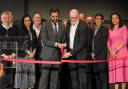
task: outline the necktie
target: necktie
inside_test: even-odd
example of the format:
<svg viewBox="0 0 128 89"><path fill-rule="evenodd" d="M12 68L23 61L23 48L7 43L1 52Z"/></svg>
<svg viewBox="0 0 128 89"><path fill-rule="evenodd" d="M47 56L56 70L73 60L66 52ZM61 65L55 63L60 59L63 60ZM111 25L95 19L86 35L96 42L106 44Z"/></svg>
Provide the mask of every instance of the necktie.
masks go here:
<svg viewBox="0 0 128 89"><path fill-rule="evenodd" d="M54 31L56 36L56 40L58 43L58 32L57 27L57 23L54 23Z"/></svg>
<svg viewBox="0 0 128 89"><path fill-rule="evenodd" d="M57 27L57 23L54 23L54 29L56 36L58 34Z"/></svg>

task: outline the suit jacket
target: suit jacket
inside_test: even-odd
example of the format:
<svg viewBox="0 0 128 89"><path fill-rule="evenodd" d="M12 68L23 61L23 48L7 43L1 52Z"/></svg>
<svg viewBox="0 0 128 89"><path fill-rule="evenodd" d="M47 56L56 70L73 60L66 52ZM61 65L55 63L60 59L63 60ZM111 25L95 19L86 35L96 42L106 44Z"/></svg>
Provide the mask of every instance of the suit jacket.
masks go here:
<svg viewBox="0 0 128 89"><path fill-rule="evenodd" d="M38 60L40 59L40 56L42 48L41 35L40 33L39 36L40 37L38 37L36 42L37 44L35 56L35 59Z"/></svg>
<svg viewBox="0 0 128 89"><path fill-rule="evenodd" d="M59 48L57 47L55 47L55 43L58 43L56 42L62 43L63 42L64 34L64 25L60 22L58 22L58 29L59 27L58 34L58 38L57 39L59 40L56 40L56 35L51 21L47 21L42 24L41 35L41 39L43 43L42 51L41 54L41 58L45 60L46 58L46 60L50 59L51 60L56 59L60 59L61 57L61 52Z"/></svg>
<svg viewBox="0 0 128 89"><path fill-rule="evenodd" d="M93 35L94 46L94 50L93 51L95 55L95 60L107 60L107 47L108 33L108 28L104 26L101 26L99 30L98 31L94 37ZM99 72L97 71L102 71L107 70L107 63L95 63L94 66L94 71Z"/></svg>
<svg viewBox="0 0 128 89"><path fill-rule="evenodd" d="M77 26L74 40L73 49L69 50L70 48L69 49L70 38L69 33L70 35L70 29L71 25L70 20L67 24L66 29L66 42L68 46L67 45L67 50L71 52L70 53L73 55L71 56L75 56L75 59L87 59L88 57L89 52L88 54L89 51L88 50L88 34L89 30L87 26L84 22L80 21L79 20L78 26Z"/></svg>

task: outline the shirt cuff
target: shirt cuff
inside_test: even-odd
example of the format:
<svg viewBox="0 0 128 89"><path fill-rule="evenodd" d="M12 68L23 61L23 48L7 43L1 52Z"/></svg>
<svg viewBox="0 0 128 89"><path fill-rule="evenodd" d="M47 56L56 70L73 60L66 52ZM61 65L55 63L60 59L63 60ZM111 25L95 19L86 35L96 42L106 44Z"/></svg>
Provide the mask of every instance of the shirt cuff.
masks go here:
<svg viewBox="0 0 128 89"><path fill-rule="evenodd" d="M58 45L57 41L55 44L55 47L59 46Z"/></svg>

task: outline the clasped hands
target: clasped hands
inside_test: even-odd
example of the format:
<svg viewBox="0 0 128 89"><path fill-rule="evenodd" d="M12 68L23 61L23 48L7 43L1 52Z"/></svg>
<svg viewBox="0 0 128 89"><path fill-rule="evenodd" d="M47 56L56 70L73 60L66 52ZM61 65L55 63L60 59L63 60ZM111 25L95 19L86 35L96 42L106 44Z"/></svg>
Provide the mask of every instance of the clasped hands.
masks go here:
<svg viewBox="0 0 128 89"><path fill-rule="evenodd" d="M113 59L117 58L116 57L116 53L119 51L114 50L116 51L110 51L110 54Z"/></svg>
<svg viewBox="0 0 128 89"><path fill-rule="evenodd" d="M27 57L29 58L33 58L35 54L35 52L32 52L27 50Z"/></svg>

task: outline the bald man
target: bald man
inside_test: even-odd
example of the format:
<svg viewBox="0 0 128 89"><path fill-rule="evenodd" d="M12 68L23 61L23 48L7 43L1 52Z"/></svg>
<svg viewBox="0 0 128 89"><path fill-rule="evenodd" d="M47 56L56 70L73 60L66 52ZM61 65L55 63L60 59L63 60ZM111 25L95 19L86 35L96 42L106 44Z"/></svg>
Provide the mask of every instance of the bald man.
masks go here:
<svg viewBox="0 0 128 89"><path fill-rule="evenodd" d="M67 49L67 53L64 54L64 58L66 58L76 60L84 60L88 59L88 53L89 55L88 50L88 28L86 24L82 21L80 20L79 15L79 11L76 9L72 9L69 14L70 18L70 21L67 23L66 28L66 37ZM89 74L86 73L91 70L89 68L88 66L90 65L86 64L75 64L71 63L73 64L69 64L69 68L71 81L71 85L72 89L89 89L88 87L89 83L88 78L90 78Z"/></svg>

